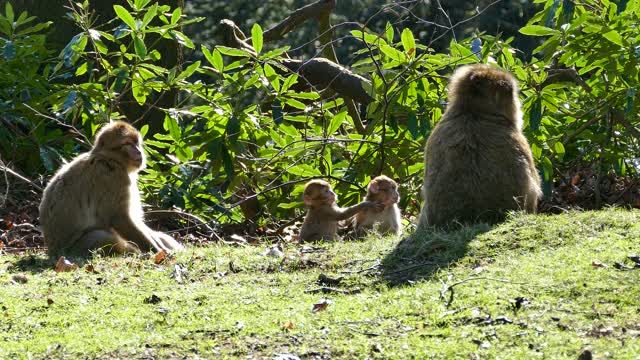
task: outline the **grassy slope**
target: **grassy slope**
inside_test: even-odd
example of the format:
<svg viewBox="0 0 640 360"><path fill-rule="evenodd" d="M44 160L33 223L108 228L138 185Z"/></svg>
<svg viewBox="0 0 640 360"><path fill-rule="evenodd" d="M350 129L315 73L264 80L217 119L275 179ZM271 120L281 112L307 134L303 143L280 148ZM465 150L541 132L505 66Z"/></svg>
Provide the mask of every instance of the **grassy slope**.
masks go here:
<svg viewBox="0 0 640 360"><path fill-rule="evenodd" d="M597 358L633 358L640 353L640 270L615 270L613 263L639 252L640 212L614 210L550 216L515 215L510 221L492 229L482 225L447 234L433 232L417 234L399 244L397 239L373 237L366 241L318 245L321 250L304 254L300 245L286 245L284 260L263 255L267 246L247 247L214 246L190 249L165 265L155 265L152 259L140 257L91 260L98 274L83 270L59 274L52 271L52 264L42 256L22 257L0 256L0 358L93 357L249 356L258 357L287 353L309 358L404 357L448 358L452 357L511 358L575 358L585 349L590 349ZM362 289L357 294L325 294L304 292L319 287L315 282L320 273L335 277L344 271L367 269L371 270L345 275L339 289ZM311 312L312 305L325 297L333 301L324 311ZM177 263L186 269L182 284L174 276ZM15 274L25 274L29 281L23 285L12 280ZM470 279L458 285L440 297L443 286ZM524 297L529 302L516 310L514 299ZM144 301L154 294L161 300L153 305ZM609 264L609 268L592 266L593 261ZM288 320L294 327L286 331L282 326Z"/></svg>

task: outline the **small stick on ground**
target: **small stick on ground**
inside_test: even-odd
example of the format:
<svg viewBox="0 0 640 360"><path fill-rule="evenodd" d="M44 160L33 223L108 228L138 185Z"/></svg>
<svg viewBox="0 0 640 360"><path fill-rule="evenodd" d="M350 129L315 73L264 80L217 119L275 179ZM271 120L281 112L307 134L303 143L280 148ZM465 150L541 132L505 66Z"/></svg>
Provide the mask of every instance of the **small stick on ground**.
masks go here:
<svg viewBox="0 0 640 360"><path fill-rule="evenodd" d="M360 293L361 289L357 287L352 289L345 290L331 287L321 287L315 289L305 290L305 293L309 293L313 294L318 293L322 293L326 294L331 293L337 293L347 295Z"/></svg>
<svg viewBox="0 0 640 360"><path fill-rule="evenodd" d="M445 306L448 308L453 301L454 293L453 288L458 285L473 281L482 280L501 282L506 283L520 285L527 285L527 283L515 282L503 279L484 277L473 277L462 280L458 281L450 285L446 285L443 281L443 290L440 291L440 298L444 300L445 298L445 294L449 291L449 299L445 302Z"/></svg>
<svg viewBox="0 0 640 360"><path fill-rule="evenodd" d="M350 271L340 271L340 273L345 274L356 274L371 271L381 267L381 264L379 260L376 260L376 263L369 267L363 269Z"/></svg>

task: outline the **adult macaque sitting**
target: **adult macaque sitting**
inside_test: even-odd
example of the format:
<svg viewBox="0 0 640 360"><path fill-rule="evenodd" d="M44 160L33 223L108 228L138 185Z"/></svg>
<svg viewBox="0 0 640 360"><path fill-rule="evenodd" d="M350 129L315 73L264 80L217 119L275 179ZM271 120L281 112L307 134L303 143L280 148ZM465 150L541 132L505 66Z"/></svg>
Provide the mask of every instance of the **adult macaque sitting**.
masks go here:
<svg viewBox="0 0 640 360"><path fill-rule="evenodd" d="M42 231L50 256L68 255L78 255L85 256L96 250L101 250L108 254L133 253L152 249L156 251L164 250L173 251L180 250L184 247L169 235L152 230L144 224L137 182L137 172L145 166L145 158L142 149L142 139L140 133L130 125L119 120L103 127L96 136L95 144L91 151L77 156L74 160L60 168L47 185L39 208Z"/></svg>

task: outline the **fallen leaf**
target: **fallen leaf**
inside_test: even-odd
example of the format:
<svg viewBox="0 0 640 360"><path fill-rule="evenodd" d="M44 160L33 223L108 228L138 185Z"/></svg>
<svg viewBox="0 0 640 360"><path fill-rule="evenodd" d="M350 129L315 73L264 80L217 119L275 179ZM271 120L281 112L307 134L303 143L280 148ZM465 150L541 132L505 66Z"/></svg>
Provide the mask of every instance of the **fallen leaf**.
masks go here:
<svg viewBox="0 0 640 360"><path fill-rule="evenodd" d="M313 312L317 312L326 310L329 305L333 303L333 301L329 299L322 299L321 301L313 305L312 310Z"/></svg>
<svg viewBox="0 0 640 360"><path fill-rule="evenodd" d="M84 268L86 272L92 273L96 273L97 274L98 272L92 264L87 264Z"/></svg>
<svg viewBox="0 0 640 360"><path fill-rule="evenodd" d="M74 271L78 269L78 265L70 261L63 256L61 256L58 260L55 266L54 270L57 272L69 272Z"/></svg>
<svg viewBox="0 0 640 360"><path fill-rule="evenodd" d="M282 330L289 331L290 331L295 327L293 322L289 320L286 320L281 326Z"/></svg>
<svg viewBox="0 0 640 360"><path fill-rule="evenodd" d="M597 261L593 261L595 262L592 262L592 266L595 267L605 268L609 268L609 266L603 263Z"/></svg>
<svg viewBox="0 0 640 360"><path fill-rule="evenodd" d="M154 258L154 262L155 264L159 264L163 263L166 259L168 254L167 253L164 249L155 254Z"/></svg>
<svg viewBox="0 0 640 360"><path fill-rule="evenodd" d="M54 302L51 298L47 298L47 305L50 306L53 304L54 304Z"/></svg>

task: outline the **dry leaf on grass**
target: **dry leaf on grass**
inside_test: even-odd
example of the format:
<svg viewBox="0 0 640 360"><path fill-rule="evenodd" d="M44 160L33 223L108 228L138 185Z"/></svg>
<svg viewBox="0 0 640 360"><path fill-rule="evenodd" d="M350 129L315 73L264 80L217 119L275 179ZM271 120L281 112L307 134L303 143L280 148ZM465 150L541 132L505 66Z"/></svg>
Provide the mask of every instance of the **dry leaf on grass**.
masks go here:
<svg viewBox="0 0 640 360"><path fill-rule="evenodd" d="M162 251L157 252L154 257L154 263L156 264L160 264L164 262L167 258L168 257L168 253L164 250L160 250Z"/></svg>
<svg viewBox="0 0 640 360"><path fill-rule="evenodd" d="M593 267L608 268L609 266L605 264L598 261L594 261L593 263L592 261L592 265Z"/></svg>
<svg viewBox="0 0 640 360"><path fill-rule="evenodd" d="M282 330L286 331L290 331L295 327L294 323L290 320L286 320L281 326Z"/></svg>
<svg viewBox="0 0 640 360"><path fill-rule="evenodd" d="M333 301L325 298L326 299L323 299L319 302L313 305L312 310L314 312L318 312L326 310L329 305L333 303Z"/></svg>
<svg viewBox="0 0 640 360"><path fill-rule="evenodd" d="M70 261L63 256L61 256L58 260L55 266L54 270L57 272L69 272L74 271L78 269L78 265Z"/></svg>

